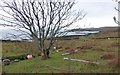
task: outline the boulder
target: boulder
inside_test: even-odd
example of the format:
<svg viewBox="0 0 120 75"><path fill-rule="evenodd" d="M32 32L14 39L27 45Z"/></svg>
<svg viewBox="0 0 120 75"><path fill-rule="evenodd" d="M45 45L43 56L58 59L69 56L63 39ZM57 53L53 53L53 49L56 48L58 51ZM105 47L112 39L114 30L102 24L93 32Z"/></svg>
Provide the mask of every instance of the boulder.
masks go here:
<svg viewBox="0 0 120 75"><path fill-rule="evenodd" d="M19 62L20 60L19 59L15 59L14 62Z"/></svg>
<svg viewBox="0 0 120 75"><path fill-rule="evenodd" d="M9 65L11 61L9 60L11 59L3 59L4 66L5 65Z"/></svg>

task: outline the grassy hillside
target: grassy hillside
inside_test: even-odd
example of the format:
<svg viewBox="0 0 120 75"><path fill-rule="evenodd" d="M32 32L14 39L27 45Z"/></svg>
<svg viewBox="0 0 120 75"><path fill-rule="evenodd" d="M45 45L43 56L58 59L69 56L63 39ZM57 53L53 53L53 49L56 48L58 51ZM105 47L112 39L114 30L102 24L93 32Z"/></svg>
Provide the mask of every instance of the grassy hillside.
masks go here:
<svg viewBox="0 0 120 75"><path fill-rule="evenodd" d="M97 39L97 38L106 37L106 36L110 38L111 34L116 35L117 35L118 31L106 31L94 36L84 37L80 37L80 39L72 40L57 40L57 42L53 45L60 48L59 49L53 50L52 49L50 53L51 58L46 60L41 60L41 57L37 55L40 54L39 50L35 50L35 49L32 44L33 43L23 42L8 42L10 43L3 42L2 46L3 48L2 55L3 57L10 56L14 56L25 53L30 53L35 55L36 57L32 59L29 59L18 62L11 63L11 64L7 66L3 66L3 72L12 73L117 73L119 69L118 66L120 66L120 63L118 63L118 47L120 47L120 45L118 42L120 39L120 38L111 38L109 39L105 38L101 39ZM93 62L98 62L101 64L96 64L98 65L88 63L73 61L65 60L63 59L64 57L69 58L80 59L87 60ZM65 53L67 52L71 53L70 55L62 56L61 54ZM74 53L73 52L74 50L78 50L78 52ZM56 50L59 50L59 52L56 52ZM107 33L108 33L110 34L106 34Z"/></svg>

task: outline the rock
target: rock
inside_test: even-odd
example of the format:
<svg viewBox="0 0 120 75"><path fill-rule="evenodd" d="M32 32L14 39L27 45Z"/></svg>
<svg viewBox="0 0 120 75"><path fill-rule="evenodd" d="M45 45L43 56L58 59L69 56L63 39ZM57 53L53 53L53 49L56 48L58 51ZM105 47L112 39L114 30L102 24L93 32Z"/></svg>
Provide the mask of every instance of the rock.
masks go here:
<svg viewBox="0 0 120 75"><path fill-rule="evenodd" d="M20 60L19 59L15 59L14 62L19 62Z"/></svg>
<svg viewBox="0 0 120 75"><path fill-rule="evenodd" d="M53 47L55 51L56 48L57 47Z"/></svg>
<svg viewBox="0 0 120 75"><path fill-rule="evenodd" d="M76 52L78 52L78 50L73 51Z"/></svg>
<svg viewBox="0 0 120 75"><path fill-rule="evenodd" d="M59 50L56 50L56 52L59 52Z"/></svg>
<svg viewBox="0 0 120 75"><path fill-rule="evenodd" d="M110 40L110 38L107 39Z"/></svg>
<svg viewBox="0 0 120 75"><path fill-rule="evenodd" d="M3 62L10 62L10 60L8 59L3 59Z"/></svg>
<svg viewBox="0 0 120 75"><path fill-rule="evenodd" d="M3 63L6 65L9 65L11 61L9 60L11 59L3 59Z"/></svg>

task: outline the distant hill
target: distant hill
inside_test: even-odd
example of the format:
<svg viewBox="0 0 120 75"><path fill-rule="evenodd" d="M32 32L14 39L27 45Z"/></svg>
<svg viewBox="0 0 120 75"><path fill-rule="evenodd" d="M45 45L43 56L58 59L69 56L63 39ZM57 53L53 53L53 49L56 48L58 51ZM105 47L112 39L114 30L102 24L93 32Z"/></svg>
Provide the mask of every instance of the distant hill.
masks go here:
<svg viewBox="0 0 120 75"><path fill-rule="evenodd" d="M113 38L117 38L115 37L119 38L120 37L119 34L120 31L118 27L102 27L98 29L102 32L100 33L99 33L98 37L103 38L109 37Z"/></svg>
<svg viewBox="0 0 120 75"><path fill-rule="evenodd" d="M103 38L112 37L116 37L114 38L119 37L119 33L120 31L119 27L101 27L99 28L89 28L79 29L75 29L69 30L70 32L81 31L100 31L100 33L96 35L98 38Z"/></svg>
<svg viewBox="0 0 120 75"><path fill-rule="evenodd" d="M119 28L117 27L101 27L100 30L103 31L118 31Z"/></svg>
<svg viewBox="0 0 120 75"><path fill-rule="evenodd" d="M101 27L99 28L82 28L69 30L70 32L79 31L118 31L118 27Z"/></svg>
<svg viewBox="0 0 120 75"><path fill-rule="evenodd" d="M73 32L79 32L79 34L76 33L74 33L74 35L76 35L76 36L84 36L85 33L83 34L80 33L80 31L83 31L84 32L84 31L91 32L91 31L94 32L94 31L100 31L100 33L96 35L100 37L120 37L118 36L119 28L118 27L84 28L84 29L80 28L80 29L71 29L71 30L68 30L68 32L70 32L70 33L66 34L70 36L73 36ZM13 31L10 31L10 30L4 30L2 31L2 35L0 35L0 36L2 36L2 38L0 38L1 40L0 41L4 41L7 42L7 41L11 41L11 40L4 39L6 37L7 34L7 32L13 33L16 34L16 32ZM13 40L19 40L17 38ZM23 38L26 39L26 37ZM9 38L9 39L12 39L12 38ZM87 34L87 33L86 33ZM68 36L67 37L68 37ZM3 38L3 39L2 39ZM24 40L25 41L25 40Z"/></svg>

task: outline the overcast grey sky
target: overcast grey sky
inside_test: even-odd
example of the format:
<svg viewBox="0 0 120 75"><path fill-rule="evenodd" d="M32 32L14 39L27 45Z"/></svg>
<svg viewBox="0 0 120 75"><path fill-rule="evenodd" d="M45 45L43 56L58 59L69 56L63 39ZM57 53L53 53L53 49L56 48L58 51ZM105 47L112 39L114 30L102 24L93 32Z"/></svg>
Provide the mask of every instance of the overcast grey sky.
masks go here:
<svg viewBox="0 0 120 75"><path fill-rule="evenodd" d="M87 14L85 18L81 21L76 24L82 25L81 26L82 28L85 24L85 27L95 27L96 28L97 27L112 26L116 26L118 25L114 23L113 16L118 16L118 12L113 8L116 7L117 7L117 3L111 0L76 0L77 2L76 7L75 5L75 9L84 9L85 12L87 12ZM90 23L90 26L89 25Z"/></svg>
<svg viewBox="0 0 120 75"><path fill-rule="evenodd" d="M111 0L76 0L76 4L74 8L75 9L83 9L85 13L86 11L87 13L87 14L84 19L76 23L76 25L79 25L81 27L92 27L96 28L97 27L112 26L118 26L118 25L114 23L113 16L118 16L118 12L113 8L116 7L117 7L117 3ZM2 34L5 35L5 33L9 32L9 30L3 30L7 28L2 27L0 28L0 33L1 33L1 29L3 29ZM0 39L2 35L0 34Z"/></svg>
<svg viewBox="0 0 120 75"><path fill-rule="evenodd" d="M117 24L115 24L113 20L113 16L117 16L118 14L117 15L118 12L113 8L116 7L117 7L117 3L112 0L75 0L76 2L76 3L73 9L78 10L79 9L83 9L86 13L87 11L87 14L83 20L77 23L77 25L81 26L82 28L85 24L86 27L96 27L111 26L117 26ZM90 25L90 26L87 25L91 24Z"/></svg>

